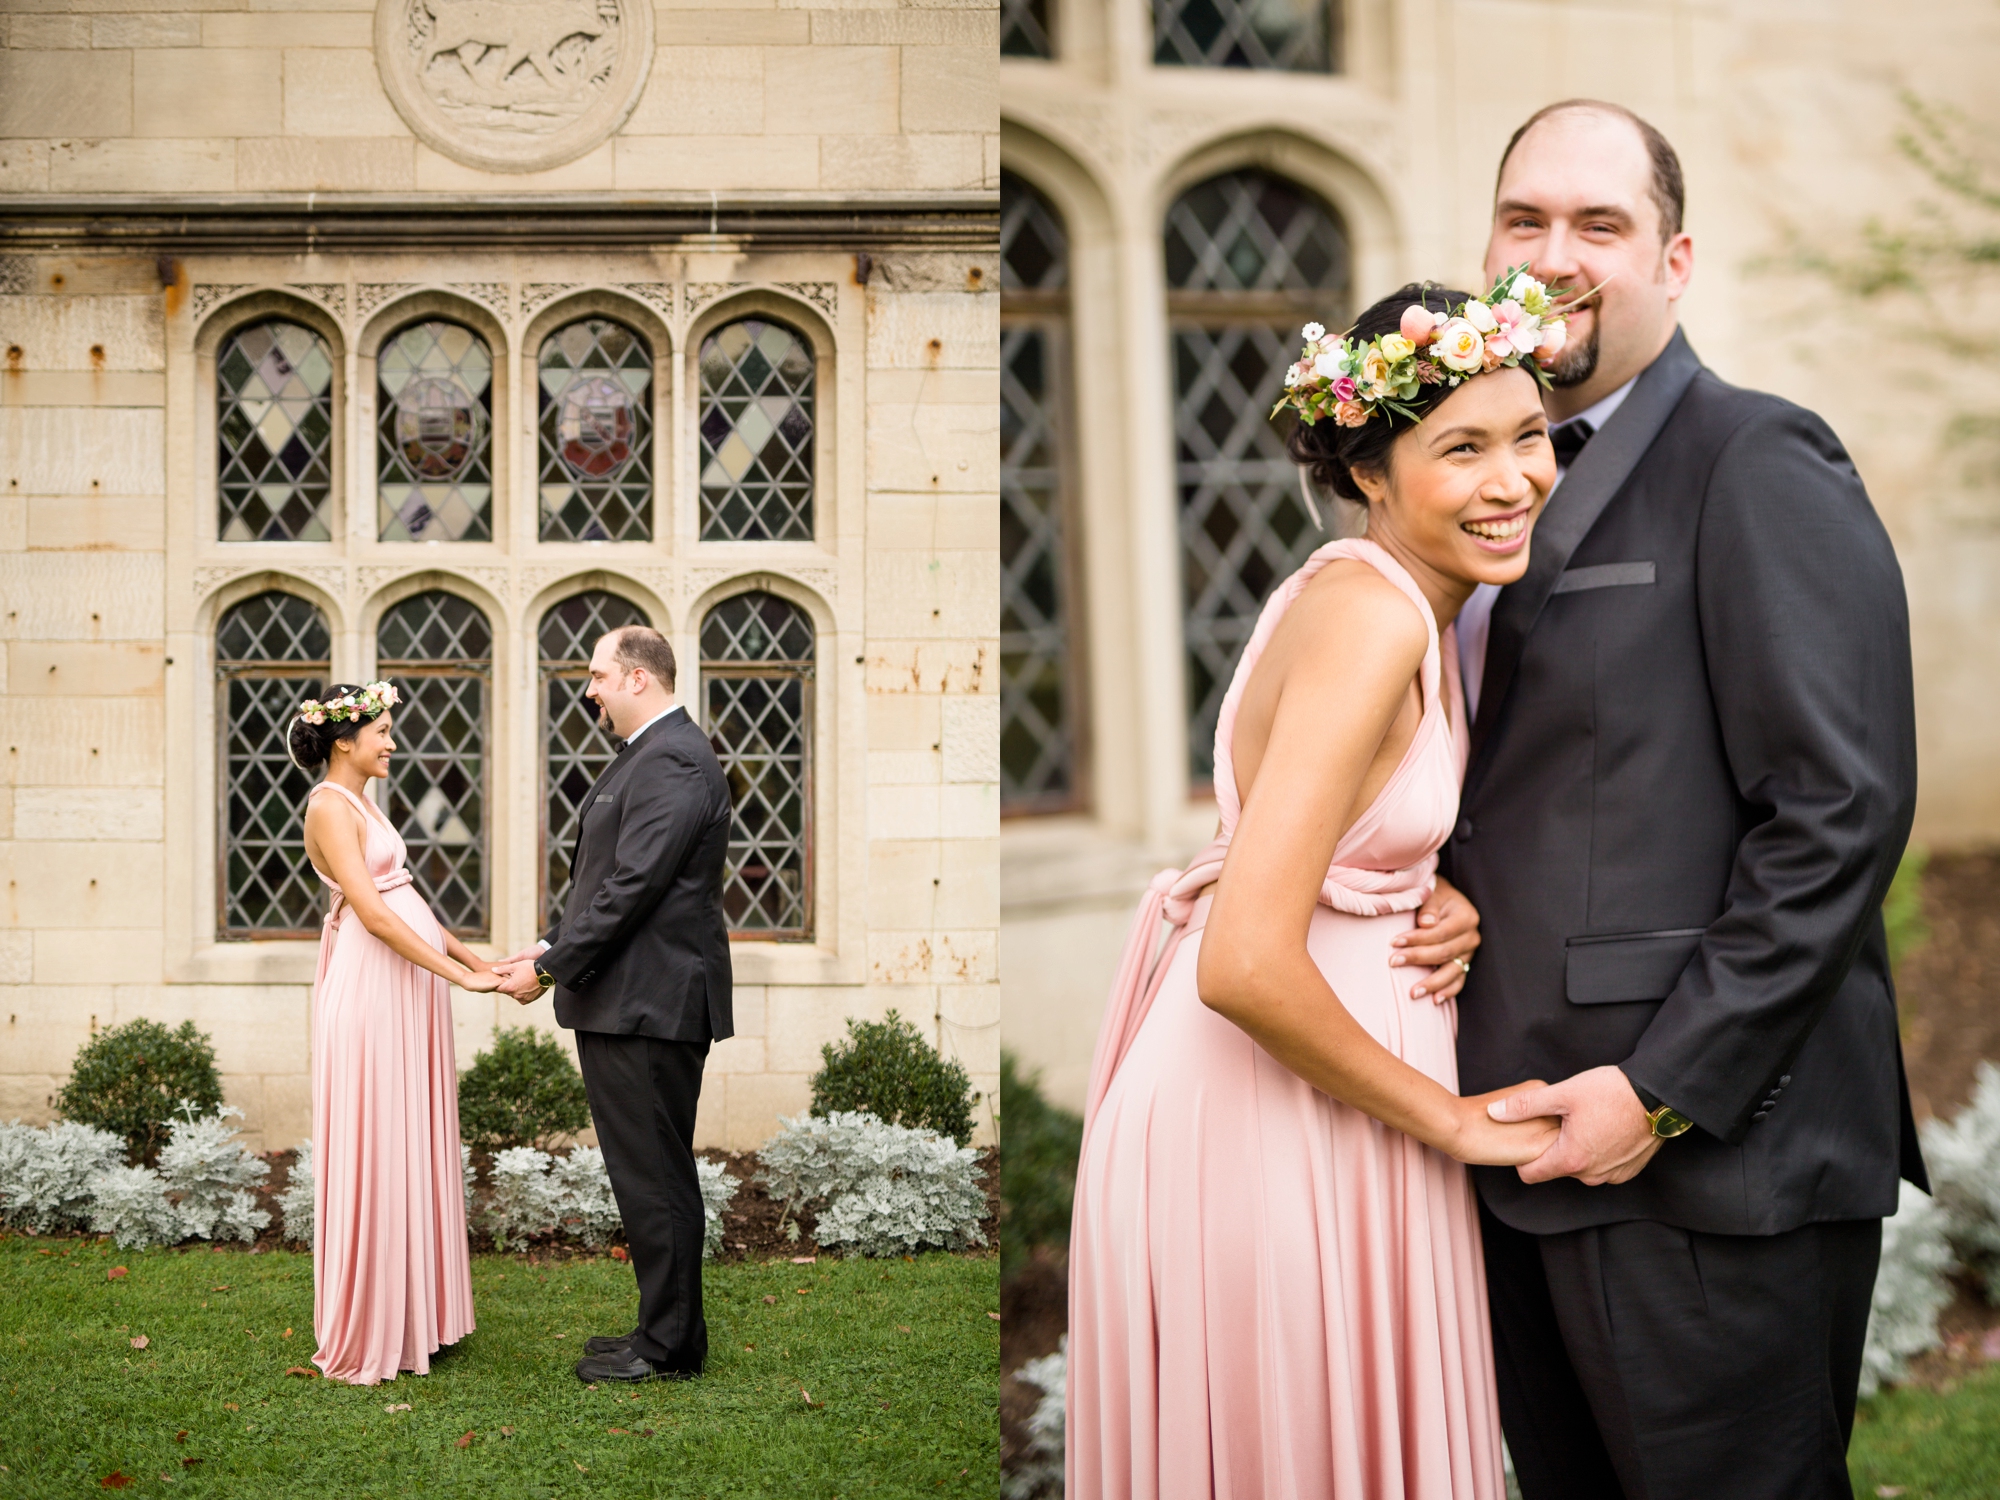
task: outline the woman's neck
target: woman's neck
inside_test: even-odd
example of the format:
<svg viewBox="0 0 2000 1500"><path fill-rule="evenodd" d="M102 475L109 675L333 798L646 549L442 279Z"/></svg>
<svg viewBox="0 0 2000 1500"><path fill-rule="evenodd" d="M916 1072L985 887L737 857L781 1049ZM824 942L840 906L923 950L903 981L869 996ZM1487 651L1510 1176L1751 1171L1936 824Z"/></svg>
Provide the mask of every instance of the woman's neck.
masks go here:
<svg viewBox="0 0 2000 1500"><path fill-rule="evenodd" d="M369 777L349 761L337 761L329 766L325 779L358 797L364 796Z"/></svg>
<svg viewBox="0 0 2000 1500"><path fill-rule="evenodd" d="M1437 629L1441 633L1452 624L1477 585L1474 581L1460 578L1439 571L1408 546L1389 528L1376 526L1372 515L1367 539L1377 543L1402 565L1416 583L1431 609Z"/></svg>

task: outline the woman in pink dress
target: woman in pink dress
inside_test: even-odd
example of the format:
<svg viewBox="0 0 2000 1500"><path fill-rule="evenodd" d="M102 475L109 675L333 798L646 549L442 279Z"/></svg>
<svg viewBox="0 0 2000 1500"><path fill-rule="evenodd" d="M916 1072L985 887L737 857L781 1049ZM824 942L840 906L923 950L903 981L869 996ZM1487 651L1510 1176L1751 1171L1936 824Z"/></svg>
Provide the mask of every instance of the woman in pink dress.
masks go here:
<svg viewBox="0 0 2000 1500"><path fill-rule="evenodd" d="M1367 508L1367 538L1322 546L1266 605L1221 708L1214 753L1219 835L1185 872L1162 872L1137 917L1099 1039L1087 1106L1071 1241L1067 1492L1071 1500L1218 1497L1233 1500L1503 1500L1503 1467L1477 1218L1465 1163L1525 1164L1556 1139L1554 1121L1501 1124L1456 1091L1455 1003L1409 993L1428 972L1390 964L1433 882L1437 851L1454 826L1467 744L1451 623L1477 583L1510 583L1526 570L1530 529L1557 476L1530 351L1560 347L1561 322L1540 285L1507 277L1486 299L1414 285L1369 309L1345 339L1308 324L1306 357L1288 373L1286 401L1305 415L1291 448L1319 485Z"/></svg>
<svg viewBox="0 0 2000 1500"><path fill-rule="evenodd" d="M411 882L403 839L363 794L368 781L386 776L394 749L390 712L399 697L390 684L336 685L323 702L307 701L288 730L291 758L308 772L326 765L326 777L311 793L304 826L307 857L332 891L313 993L313 1078L315 1365L328 1377L371 1386L407 1370L427 1374L432 1354L474 1330L462 1178L449 984L483 993L497 989L499 976L444 929Z"/></svg>

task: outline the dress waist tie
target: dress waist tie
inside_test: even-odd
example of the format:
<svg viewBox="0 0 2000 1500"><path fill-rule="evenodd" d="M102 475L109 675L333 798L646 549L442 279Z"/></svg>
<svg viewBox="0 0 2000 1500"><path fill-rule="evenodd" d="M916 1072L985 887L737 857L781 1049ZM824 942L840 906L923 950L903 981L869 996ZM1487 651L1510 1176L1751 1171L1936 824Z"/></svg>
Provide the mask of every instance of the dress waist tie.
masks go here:
<svg viewBox="0 0 2000 1500"><path fill-rule="evenodd" d="M331 900L323 923L313 990L316 996L325 978L336 936L348 905L342 888L329 881ZM393 870L385 874L373 877L374 888L381 894L413 883L413 875L405 868Z"/></svg>

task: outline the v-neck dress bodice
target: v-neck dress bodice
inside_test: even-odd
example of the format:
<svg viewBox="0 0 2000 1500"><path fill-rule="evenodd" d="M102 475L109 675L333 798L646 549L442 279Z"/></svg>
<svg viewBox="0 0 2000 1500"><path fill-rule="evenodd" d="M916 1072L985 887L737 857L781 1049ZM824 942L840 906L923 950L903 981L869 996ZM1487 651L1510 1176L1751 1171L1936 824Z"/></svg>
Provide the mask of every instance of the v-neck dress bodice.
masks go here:
<svg viewBox="0 0 2000 1500"><path fill-rule="evenodd" d="M314 868L333 894L322 934L312 1004L313 1080L315 1363L327 1376L366 1386L397 1378L400 1371L428 1372L430 1356L474 1328L458 1117L450 988L443 979L405 959L368 931L331 878ZM386 905L431 947L444 952L444 934L406 867L407 846L383 814L344 787L322 781L312 795L338 794L359 810L366 824L363 859Z"/></svg>
<svg viewBox="0 0 2000 1500"><path fill-rule="evenodd" d="M1427 625L1420 724L1396 771L1336 845L1307 933L1307 949L1339 1001L1385 1048L1454 1091L1456 1006L1408 994L1429 971L1389 965L1394 935L1407 930L1434 881L1437 852L1455 824L1465 751L1454 641L1440 631L1414 579L1378 544L1353 539L1322 546L1265 606L1220 710L1215 755L1219 835L1186 869L1156 876L1136 918L1100 1033L1089 1089L1071 1238L1067 1494L1074 1500L1500 1500L1505 1488L1476 1206L1464 1166L1309 1086L1199 999L1195 978L1206 908L1241 813L1232 743L1243 690L1284 614L1323 567L1341 558L1371 565L1410 598Z"/></svg>

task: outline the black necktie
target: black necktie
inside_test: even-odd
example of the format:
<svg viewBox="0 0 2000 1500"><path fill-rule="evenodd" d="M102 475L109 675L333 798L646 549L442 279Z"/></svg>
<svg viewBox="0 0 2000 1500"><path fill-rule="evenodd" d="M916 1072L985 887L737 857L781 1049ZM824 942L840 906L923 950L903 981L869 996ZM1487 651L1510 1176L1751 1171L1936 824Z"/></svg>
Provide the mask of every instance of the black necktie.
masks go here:
<svg viewBox="0 0 2000 1500"><path fill-rule="evenodd" d="M1577 457L1594 434L1595 429L1589 421L1574 420L1550 430L1550 440L1559 465L1566 469L1575 463Z"/></svg>

